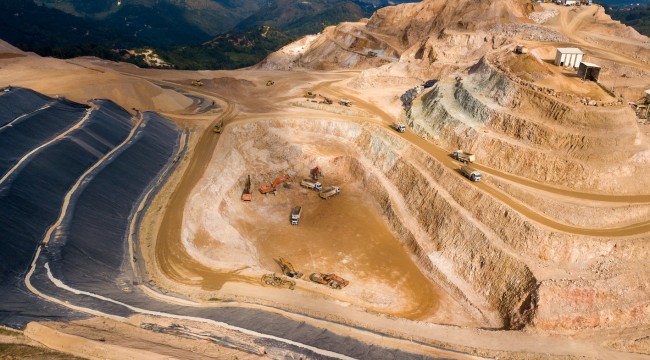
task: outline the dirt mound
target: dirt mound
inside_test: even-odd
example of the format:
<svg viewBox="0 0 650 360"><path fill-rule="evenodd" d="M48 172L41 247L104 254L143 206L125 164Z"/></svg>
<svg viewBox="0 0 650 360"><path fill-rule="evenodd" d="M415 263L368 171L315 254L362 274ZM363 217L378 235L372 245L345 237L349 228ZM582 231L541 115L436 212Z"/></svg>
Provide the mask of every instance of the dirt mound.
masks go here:
<svg viewBox="0 0 650 360"><path fill-rule="evenodd" d="M530 3L522 0L478 1L465 0L456 2L451 2L440 0L429 0L418 3L406 4L379 9L368 21L353 23L345 23L325 29L321 34L304 38L271 55L258 66L265 69L289 69L299 67L305 67L317 69L348 68L364 68L375 67L409 59L427 60L434 63L442 55L449 60L462 58L469 53L493 45L494 37L485 33L496 24L530 22L527 16L534 9ZM453 49L453 53L445 51Z"/></svg>
<svg viewBox="0 0 650 360"><path fill-rule="evenodd" d="M92 58L65 60L41 57L30 53L27 57L5 60L1 69L3 86L8 85L26 87L51 96L62 96L78 102L85 102L90 98L103 98L112 100L127 109L154 110L165 112L180 111L192 105L191 99L175 91L163 88L145 80L125 76L101 66L104 61Z"/></svg>

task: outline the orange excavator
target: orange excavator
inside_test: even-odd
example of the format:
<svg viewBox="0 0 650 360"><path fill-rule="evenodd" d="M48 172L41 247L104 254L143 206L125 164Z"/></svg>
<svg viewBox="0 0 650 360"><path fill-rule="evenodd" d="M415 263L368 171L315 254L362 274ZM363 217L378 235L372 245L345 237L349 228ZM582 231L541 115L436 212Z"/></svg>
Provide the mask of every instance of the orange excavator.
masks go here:
<svg viewBox="0 0 650 360"><path fill-rule="evenodd" d="M273 193L275 195L277 191L277 186L281 183L291 178L287 175L283 175L285 176L279 177L269 186L265 185L262 185L259 189L260 193L263 194Z"/></svg>
<svg viewBox="0 0 650 360"><path fill-rule="evenodd" d="M252 196L250 188L251 186L251 181L250 176L249 174L243 191L243 192L241 197L242 201L250 201L252 200Z"/></svg>
<svg viewBox="0 0 650 360"><path fill-rule="evenodd" d="M346 280L335 274L313 273L309 276L311 281L321 284L326 285L334 289L341 289L349 285L349 281Z"/></svg>

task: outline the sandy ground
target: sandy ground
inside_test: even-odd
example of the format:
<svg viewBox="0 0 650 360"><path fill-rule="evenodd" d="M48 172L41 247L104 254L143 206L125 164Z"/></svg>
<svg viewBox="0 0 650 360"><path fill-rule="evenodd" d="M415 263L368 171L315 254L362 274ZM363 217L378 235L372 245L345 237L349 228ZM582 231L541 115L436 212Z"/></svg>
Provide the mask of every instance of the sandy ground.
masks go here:
<svg viewBox="0 0 650 360"><path fill-rule="evenodd" d="M3 43L0 64L1 85L26 86L53 96L59 95L82 102L90 98L108 98L128 109L157 110L191 131L188 154L151 205L143 224L141 240L149 277L161 290L200 301L196 306L220 306L218 299L235 299L241 306L278 307L293 317L297 311L311 316L307 321L380 344L386 341L321 319L356 325L431 344L440 344L499 358L518 358L586 356L596 358L648 358L647 329L611 330L551 335L530 330L521 332L483 331L472 327L477 325L451 297L425 277L382 218L377 205L365 199L361 187L342 174L324 179L344 186L344 194L327 202L292 182L290 187L281 187L277 196L261 197L253 185L254 203L218 208L243 237L251 243L257 254L256 267L225 271L193 258L181 240L184 224L198 219L186 219L190 200L210 174L221 136L210 132L218 117L227 125L281 118L335 117L343 120L388 125L401 111L398 94L418 82L412 78L387 91L391 84L373 77L361 81L360 71L306 71L287 72L254 70L193 72L149 70L87 58L64 61L24 54ZM568 225L547 209L526 205L547 193L569 198L580 206L595 201L614 203L616 207L650 202L648 194L634 197L576 191L524 179L479 165L487 174L510 181L525 190L502 190L489 182L476 186L535 222L559 231L585 235L602 234L615 236L644 235L650 226L642 214L621 229L599 228L593 224ZM147 358L149 352L172 357L193 358L198 348L206 358L250 358L250 354L204 342L151 333L128 323L113 323L103 318L81 322L46 325L60 333L87 338L89 348L108 353L115 348L129 349ZM592 33L604 46L582 38L590 29L587 19L595 16L595 7L578 10L559 8L560 16L548 23L588 51L589 59L621 63L621 71L611 70L603 74L606 84L630 68L649 72L648 63L608 48L609 34ZM542 62L513 62L508 65L524 79L531 69L544 75L538 79L544 86L607 102L612 97L592 83L586 87L571 74L548 65L554 48L545 43L524 42ZM300 279L296 291L262 287L258 277L265 272L280 272L273 259L282 255L308 275L312 271L334 272L351 281L350 287L338 292ZM309 89L333 98L348 98L355 104L350 112L334 104L335 111L293 104L305 101L302 94ZM451 169L459 166L447 156L449 149L442 149L410 132L399 135ZM203 227L190 241L194 249L207 253L218 251L211 233ZM619 93L636 93L647 85L647 80L629 76L615 83ZM60 337L45 345L80 356L90 356L71 347L69 338ZM431 348L391 339L389 345L432 355ZM292 227L288 221L289 210L297 204L305 208L300 225ZM45 328L33 330L36 340L54 336ZM200 102L214 102L215 107L202 114ZM392 71L391 76L409 73L407 68ZM202 79L204 87L190 85L193 79ZM230 191L231 201L236 201L237 191ZM276 82L272 87L264 85L270 78ZM532 188L535 196L521 194ZM333 152L325 146L316 152ZM629 45L640 45L632 37ZM543 355L524 355L526 351Z"/></svg>

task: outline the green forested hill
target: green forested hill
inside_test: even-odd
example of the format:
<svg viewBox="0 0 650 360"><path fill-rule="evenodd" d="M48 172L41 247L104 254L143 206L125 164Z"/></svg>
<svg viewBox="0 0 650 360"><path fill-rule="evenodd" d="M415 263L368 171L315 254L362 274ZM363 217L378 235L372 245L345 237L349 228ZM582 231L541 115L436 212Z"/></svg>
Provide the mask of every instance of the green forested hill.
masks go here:
<svg viewBox="0 0 650 360"><path fill-rule="evenodd" d="M618 20L625 24L634 28L640 33L647 36L650 36L650 4L646 3L641 5L627 6L616 6L606 7L606 12L611 15L613 19Z"/></svg>
<svg viewBox="0 0 650 360"><path fill-rule="evenodd" d="M319 32L326 26L345 21L355 21L388 4L389 0L313 0L307 1L283 0L0 0L0 38L26 51L33 51L41 55L65 58L80 56L96 56L107 59L133 62L141 66L147 66L139 57L124 58L125 49L152 49L176 68L189 69L225 69L251 65L260 61L269 53L302 35ZM394 0L390 3L401 3L415 0Z"/></svg>

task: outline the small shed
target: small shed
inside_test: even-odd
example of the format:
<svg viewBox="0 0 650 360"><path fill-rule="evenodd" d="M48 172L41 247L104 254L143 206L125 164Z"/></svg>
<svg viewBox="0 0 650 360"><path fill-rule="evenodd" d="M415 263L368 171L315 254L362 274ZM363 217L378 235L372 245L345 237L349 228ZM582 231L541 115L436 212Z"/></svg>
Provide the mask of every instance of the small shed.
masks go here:
<svg viewBox="0 0 650 360"><path fill-rule="evenodd" d="M580 62L578 70L578 77L584 80L589 80L593 81L598 82L599 75L601 70L601 67L595 64L586 62Z"/></svg>
<svg viewBox="0 0 650 360"><path fill-rule="evenodd" d="M576 48L557 48L555 62L556 66L566 67L570 67L577 68L582 60L584 53L580 49Z"/></svg>

